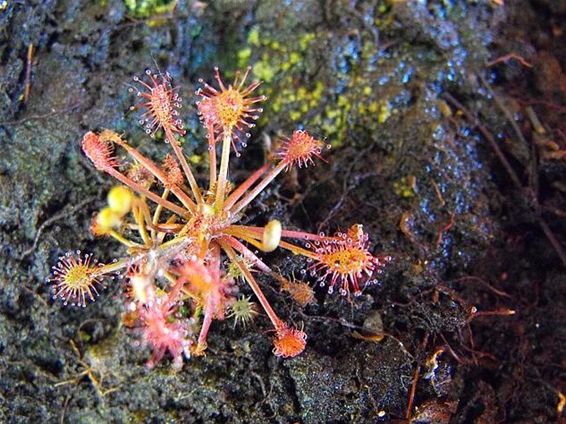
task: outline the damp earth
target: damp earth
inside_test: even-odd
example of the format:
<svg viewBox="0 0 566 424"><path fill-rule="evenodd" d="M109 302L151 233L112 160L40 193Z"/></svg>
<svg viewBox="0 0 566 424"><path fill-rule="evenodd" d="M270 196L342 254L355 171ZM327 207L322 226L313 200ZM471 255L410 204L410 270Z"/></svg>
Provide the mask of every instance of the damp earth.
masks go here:
<svg viewBox="0 0 566 424"><path fill-rule="evenodd" d="M563 423L565 350L566 223L566 73L566 2L562 0L466 1L221 0L216 2L151 0L0 1L0 421L8 423L48 422L185 423L387 423ZM162 157L167 146L146 138L129 108L133 100L128 90L132 77L150 68L169 72L185 101L182 117L187 129L183 148L202 178L206 176L204 136L193 100L199 77L211 81L215 65L230 75L250 65L269 100L242 156L234 162L231 177L239 181L266 161L272 141L297 129L307 129L331 145L325 163L283 175L254 203L244 220L260 225L277 218L284 226L313 232L346 230L352 222L362 223L372 242L372 251L393 257L377 282L352 299L330 294L307 275L316 299L301 307L273 279L258 277L267 297L283 316L309 334L305 353L287 361L272 355L267 317L261 314L246 328L229 320L213 323L207 356L187 360L180 372L166 359L150 372L144 365L150 352L126 325L121 280L111 281L96 302L83 309L66 307L52 300L47 278L58 256L77 247L108 263L123 252L110 240L92 238L88 225L114 182L94 169L80 152L80 140L86 131L110 128L125 133L150 156ZM262 258L285 275L300 276L306 262L277 251Z"/></svg>

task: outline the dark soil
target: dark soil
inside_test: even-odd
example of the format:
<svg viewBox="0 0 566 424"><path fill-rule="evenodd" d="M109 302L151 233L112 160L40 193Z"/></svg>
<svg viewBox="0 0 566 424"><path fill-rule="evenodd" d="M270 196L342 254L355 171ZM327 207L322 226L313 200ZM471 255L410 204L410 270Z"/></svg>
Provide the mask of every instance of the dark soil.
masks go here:
<svg viewBox="0 0 566 424"><path fill-rule="evenodd" d="M0 423L194 422L292 422L537 423L564 422L559 395L565 393L566 179L566 1L558 0L460 1L332 1L226 0L211 2L180 0L174 8L153 9L150 1L0 1L0 404ZM335 231L360 222L370 234L374 251L394 257L377 284L352 301L317 291L317 303L301 309L269 279L261 280L268 297L280 314L304 328L309 336L306 352L290 361L272 356L268 320L262 316L245 330L227 321L213 323L207 357L189 359L178 373L166 358L152 372L143 367L150 351L138 346L139 335L123 326L123 287L118 280L86 309L67 308L52 300L46 279L59 254L80 248L107 262L123 253L111 240L94 240L89 231L90 216L101 207L112 180L97 172L83 157L78 144L85 131L109 128L125 132L150 155L161 157L167 147L147 140L128 109L133 100L126 89L132 76L156 66L171 73L185 100L183 118L189 129L185 150L191 156L206 151L193 100L199 76L211 81L215 64L230 74L249 63L265 82L262 89L271 99L243 157L234 163L233 174L237 180L263 162L262 140L303 127L323 136L333 145L327 161L279 180L256 204L247 219L260 224L275 216L287 226L312 231ZM299 272L306 264L279 252L264 259L288 275ZM383 330L387 335L380 341L371 336Z"/></svg>

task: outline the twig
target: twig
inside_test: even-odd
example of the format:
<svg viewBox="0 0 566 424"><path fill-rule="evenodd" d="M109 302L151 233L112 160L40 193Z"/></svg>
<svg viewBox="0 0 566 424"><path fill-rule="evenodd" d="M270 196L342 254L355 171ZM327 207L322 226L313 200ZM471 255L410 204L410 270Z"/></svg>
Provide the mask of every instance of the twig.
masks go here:
<svg viewBox="0 0 566 424"><path fill-rule="evenodd" d="M65 417L68 405L72 395L67 395L64 401L59 422L61 424L65 423L64 422Z"/></svg>
<svg viewBox="0 0 566 424"><path fill-rule="evenodd" d="M564 266L566 266L566 253L563 248L546 222L546 221L539 217L539 224L547 238L552 245L556 252L560 258Z"/></svg>
<svg viewBox="0 0 566 424"><path fill-rule="evenodd" d="M22 284L23 289L34 296L47 308L49 308L49 306L47 302L35 291L31 289L24 284L23 286Z"/></svg>
<svg viewBox="0 0 566 424"><path fill-rule="evenodd" d="M251 372L251 375L256 378L257 381L259 382L264 399L267 397L267 394L266 390L265 385L262 378L259 374L255 372Z"/></svg>
<svg viewBox="0 0 566 424"><path fill-rule="evenodd" d="M441 333L439 333L440 336L443 340L448 351L452 356L459 364L464 365L469 364L470 362L461 358L460 357L452 348L448 342L445 336Z"/></svg>
<svg viewBox="0 0 566 424"><path fill-rule="evenodd" d="M486 281L478 277L472 276L465 276L451 281L450 283L457 283L467 281L477 282L480 283L495 294L503 297L512 298L509 294L501 290L495 288L490 284Z"/></svg>
<svg viewBox="0 0 566 424"><path fill-rule="evenodd" d="M408 399L407 405L406 416L407 420L410 420L412 415L412 410L416 388L418 381L420 373L420 364L417 360L417 363L413 377ZM421 344L421 349L425 349L428 343L429 336L427 332L425 335Z"/></svg>
<svg viewBox="0 0 566 424"><path fill-rule="evenodd" d="M437 235L436 244L436 248L438 248L442 242L444 233L449 231L453 226L455 222L455 214L451 212L448 222L439 229Z"/></svg>
<svg viewBox="0 0 566 424"><path fill-rule="evenodd" d="M409 395L407 406L406 417L409 421L412 415L412 407L416 390L416 386L419 378L420 370L420 366L421 365L417 364L413 377L413 378L410 390Z"/></svg>
<svg viewBox="0 0 566 424"><path fill-rule="evenodd" d="M0 121L0 126L14 125L18 125L28 121L46 119L57 115L71 112L75 109L79 108L83 103L79 102L62 109L52 111L44 114L28 116L18 120L6 121Z"/></svg>
<svg viewBox="0 0 566 424"><path fill-rule="evenodd" d="M483 75L478 75L478 77L493 98L496 105L502 112L513 129L518 138L526 147L530 147L534 158L535 153L533 144L527 141L515 120L512 114L505 105L502 99L497 95ZM529 182L530 187L534 188L534 192L538 193L538 180L535 165L533 160L533 165L529 173Z"/></svg>
<svg viewBox="0 0 566 424"><path fill-rule="evenodd" d="M523 66L531 68L533 65L525 60L523 57L518 54L514 53L510 53L505 55L504 55L497 58L491 61L486 64L486 67L491 67L497 64L504 62L506 62L512 59L516 60Z"/></svg>
<svg viewBox="0 0 566 424"><path fill-rule="evenodd" d="M566 211L564 211L558 208L552 206L544 205L542 206L542 210L547 212L552 213L563 218L566 218Z"/></svg>
<svg viewBox="0 0 566 424"><path fill-rule="evenodd" d="M63 218L71 216L76 210L81 208L85 205L93 201L95 197L89 197L81 202L62 211L56 214L49 218L41 224L36 233L32 246L21 254L18 259L21 260L31 254L36 248L40 237L44 229L53 223Z"/></svg>
<svg viewBox="0 0 566 424"><path fill-rule="evenodd" d="M23 99L24 103L26 103L29 97L31 88L31 72L33 56L33 52L34 48L33 43L28 44L27 57L26 64L25 81Z"/></svg>

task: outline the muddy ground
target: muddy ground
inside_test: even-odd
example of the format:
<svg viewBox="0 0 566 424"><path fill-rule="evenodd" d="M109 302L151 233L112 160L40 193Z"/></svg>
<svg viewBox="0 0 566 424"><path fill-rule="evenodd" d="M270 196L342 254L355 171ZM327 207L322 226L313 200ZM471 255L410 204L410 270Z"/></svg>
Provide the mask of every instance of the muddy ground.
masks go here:
<svg viewBox="0 0 566 424"><path fill-rule="evenodd" d="M565 392L565 310L566 126L565 122L566 66L566 1L554 0L476 1L258 1L172 2L96 0L32 1L0 1L0 236L0 422L12 423L304 422L535 423L563 422L559 394ZM124 253L110 240L94 240L89 231L91 215L102 206L112 180L97 172L80 153L79 139L89 129L111 128L125 132L149 154L161 157L166 148L146 138L128 109L133 100L127 89L132 76L156 66L171 73L186 101L182 118L189 128L185 151L196 160L206 151L193 100L199 77L212 81L212 67L218 65L229 74L250 64L270 99L244 156L233 163L233 178L241 178L264 161L266 138L304 127L325 138L333 146L325 162L276 181L248 214L247 219L260 224L277 217L287 226L312 231L335 231L360 222L371 236L373 252L394 257L378 283L352 301L317 290L317 303L300 309L271 279L261 280L267 296L282 316L303 327L309 336L306 351L292 361L272 356L268 320L262 315L249 328L235 327L231 321L213 323L207 357L191 359L176 373L167 359L151 372L144 367L150 351L138 345L139 335L123 326L123 285L117 280L86 310L69 308L52 301L46 279L58 256L73 248L91 252L106 262ZM264 259L290 276L306 264L279 251ZM196 165L204 178L207 169Z"/></svg>

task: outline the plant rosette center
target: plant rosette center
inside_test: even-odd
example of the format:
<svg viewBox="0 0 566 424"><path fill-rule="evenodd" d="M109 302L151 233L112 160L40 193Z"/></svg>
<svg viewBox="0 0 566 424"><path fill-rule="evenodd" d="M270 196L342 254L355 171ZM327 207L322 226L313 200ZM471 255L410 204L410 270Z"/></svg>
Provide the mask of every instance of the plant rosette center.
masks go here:
<svg viewBox="0 0 566 424"><path fill-rule="evenodd" d="M191 218L187 224L189 234L200 240L214 238L214 236L220 235L230 224L227 213L223 211L218 211L211 205L204 203L198 206L198 208L195 215Z"/></svg>

